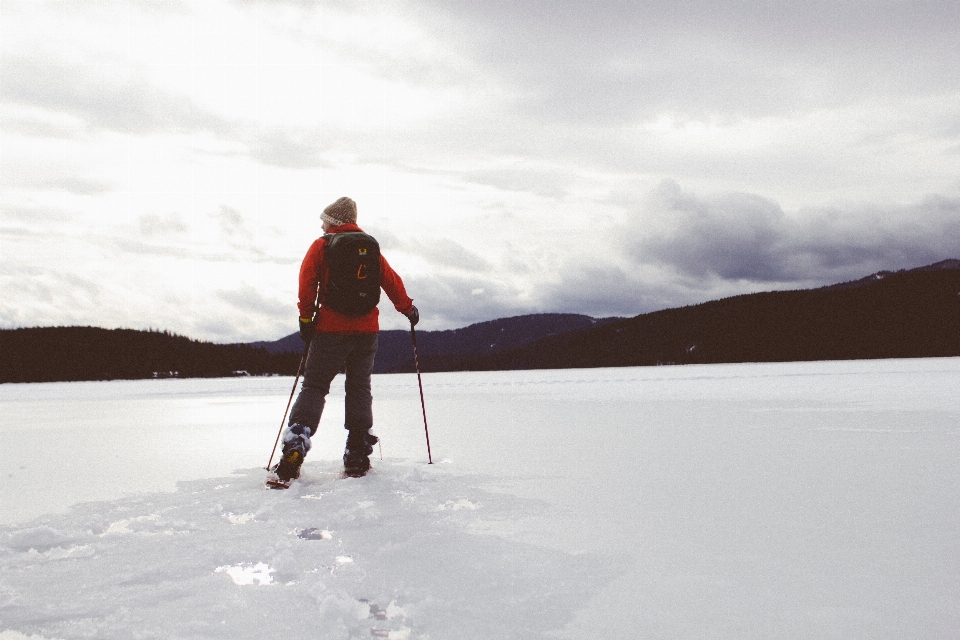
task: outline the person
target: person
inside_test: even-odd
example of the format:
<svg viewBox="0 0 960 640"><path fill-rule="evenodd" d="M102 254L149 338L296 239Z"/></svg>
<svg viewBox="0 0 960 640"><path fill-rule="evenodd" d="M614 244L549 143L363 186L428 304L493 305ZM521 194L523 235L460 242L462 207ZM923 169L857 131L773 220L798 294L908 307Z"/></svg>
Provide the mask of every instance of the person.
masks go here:
<svg viewBox="0 0 960 640"><path fill-rule="evenodd" d="M311 438L317 431L331 382L339 372L345 372L345 428L348 432L343 459L345 476L363 476L370 468L369 457L378 439L371 431L373 424L371 376L375 358L379 328L378 311L375 305L382 287L397 311L407 316L413 327L419 320L419 313L406 291L402 280L379 252L379 245L357 225L357 205L352 199L343 196L324 209L321 215L324 236L313 242L302 262L299 275L299 328L301 338L309 345L301 389L293 406L282 440L282 456L274 471L281 481L288 482L299 477L302 463L311 446ZM357 234L352 239L373 241L369 253L379 257L379 287L374 279L375 297L372 308L347 309L335 300L338 289L330 273L337 273L339 253L331 247L338 241L352 240L340 234ZM365 265L358 269L358 277L366 277ZM367 255L365 245L359 252Z"/></svg>

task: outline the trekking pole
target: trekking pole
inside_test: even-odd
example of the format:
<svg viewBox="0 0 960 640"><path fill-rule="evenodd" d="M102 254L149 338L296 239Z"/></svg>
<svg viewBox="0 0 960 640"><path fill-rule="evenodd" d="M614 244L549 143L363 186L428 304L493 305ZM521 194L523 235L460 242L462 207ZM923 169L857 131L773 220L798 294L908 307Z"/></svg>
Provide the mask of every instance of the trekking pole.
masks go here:
<svg viewBox="0 0 960 640"><path fill-rule="evenodd" d="M308 342L305 346L304 350L298 369L295 380L285 412L281 422L277 437L273 446L266 470L269 471L272 464L272 460L275 454L289 409L300 377L303 371L310 345Z"/></svg>
<svg viewBox="0 0 960 640"><path fill-rule="evenodd" d="M421 376L419 364L416 337L414 325L411 322L411 331L414 353L415 364L417 373L420 396L424 422L429 464L432 464L432 456L430 446L429 434L427 422Z"/></svg>

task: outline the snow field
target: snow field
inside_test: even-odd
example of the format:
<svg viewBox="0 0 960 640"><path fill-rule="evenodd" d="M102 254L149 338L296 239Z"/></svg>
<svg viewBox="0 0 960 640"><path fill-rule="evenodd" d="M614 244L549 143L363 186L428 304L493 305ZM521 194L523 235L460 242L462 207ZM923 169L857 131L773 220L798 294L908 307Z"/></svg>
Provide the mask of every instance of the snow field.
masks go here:
<svg viewBox="0 0 960 640"><path fill-rule="evenodd" d="M303 480L284 492L263 489L263 471L251 470L224 482L198 481L182 483L178 491L78 506L66 517L45 518L4 535L1 559L5 574L0 609L4 626L46 637L253 638L278 628L289 638L387 637L391 638L534 637L572 615L573 605L587 598L598 576L590 558L568 556L530 544L469 531L481 511L496 519L522 520L526 512L545 507L510 496L491 494L454 479L448 466L386 461L365 479L343 479L330 462L306 464ZM450 480L469 493L451 499ZM496 616L487 606L496 602Z"/></svg>
<svg viewBox="0 0 960 640"><path fill-rule="evenodd" d="M340 479L342 388L334 391L300 481L287 491L264 490L261 456L272 443L293 379L0 386L4 526L0 530L0 638L261 638L282 632L285 638L869 638L946 638L960 625L960 359L443 374L423 377L435 464L427 466L416 376L375 376L375 415L385 457L365 479ZM66 469L29 455L41 440ZM125 460L137 441L150 443L126 464L97 465L101 461ZM50 469L48 482L29 483L37 464ZM85 484L91 472L112 481ZM150 429L126 428L131 416ZM86 485L80 505L74 485Z"/></svg>

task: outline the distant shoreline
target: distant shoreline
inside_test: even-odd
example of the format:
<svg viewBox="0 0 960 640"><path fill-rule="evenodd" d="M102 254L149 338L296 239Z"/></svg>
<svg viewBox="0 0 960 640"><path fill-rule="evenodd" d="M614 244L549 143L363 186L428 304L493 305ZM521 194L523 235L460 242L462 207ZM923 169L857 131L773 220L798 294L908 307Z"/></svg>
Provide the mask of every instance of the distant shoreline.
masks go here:
<svg viewBox="0 0 960 640"><path fill-rule="evenodd" d="M808 290L761 292L644 314L631 318L594 318L577 314L534 314L494 320L448 331L417 331L421 372L553 369L694 364L891 359L960 356L960 260L949 260L909 271L881 272L856 281ZM26 382L296 375L303 347L296 333L277 341L245 344L213 344L166 332L88 327L43 327L0 330L0 383ZM414 372L410 333L402 330L381 331L374 373Z"/></svg>

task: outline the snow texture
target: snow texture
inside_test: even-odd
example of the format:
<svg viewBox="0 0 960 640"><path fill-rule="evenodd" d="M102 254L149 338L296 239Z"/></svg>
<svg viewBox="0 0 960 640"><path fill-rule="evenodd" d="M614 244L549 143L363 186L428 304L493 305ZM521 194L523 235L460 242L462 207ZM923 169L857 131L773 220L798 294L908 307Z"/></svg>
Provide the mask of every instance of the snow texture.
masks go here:
<svg viewBox="0 0 960 640"><path fill-rule="evenodd" d="M264 453L278 433L254 407L267 403L279 422L291 378L0 386L4 526L0 527L0 640L69 640L75 638L321 638L468 639L513 638L945 638L960 628L960 359L707 366L428 375L424 380L435 465L427 465L415 376L375 376L376 414L385 452L365 478L341 478L339 458L345 433L338 424L336 390L300 479L284 492L264 489L265 472L247 459ZM175 467L196 446L201 460L214 459L205 446L220 441L219 456L242 470L213 477L186 465L179 480L127 472L128 441L120 426L147 419L158 439L180 440L155 452L136 450L146 469ZM115 479L63 500L71 471L95 466ZM104 428L119 432L116 438L94 436Z"/></svg>

